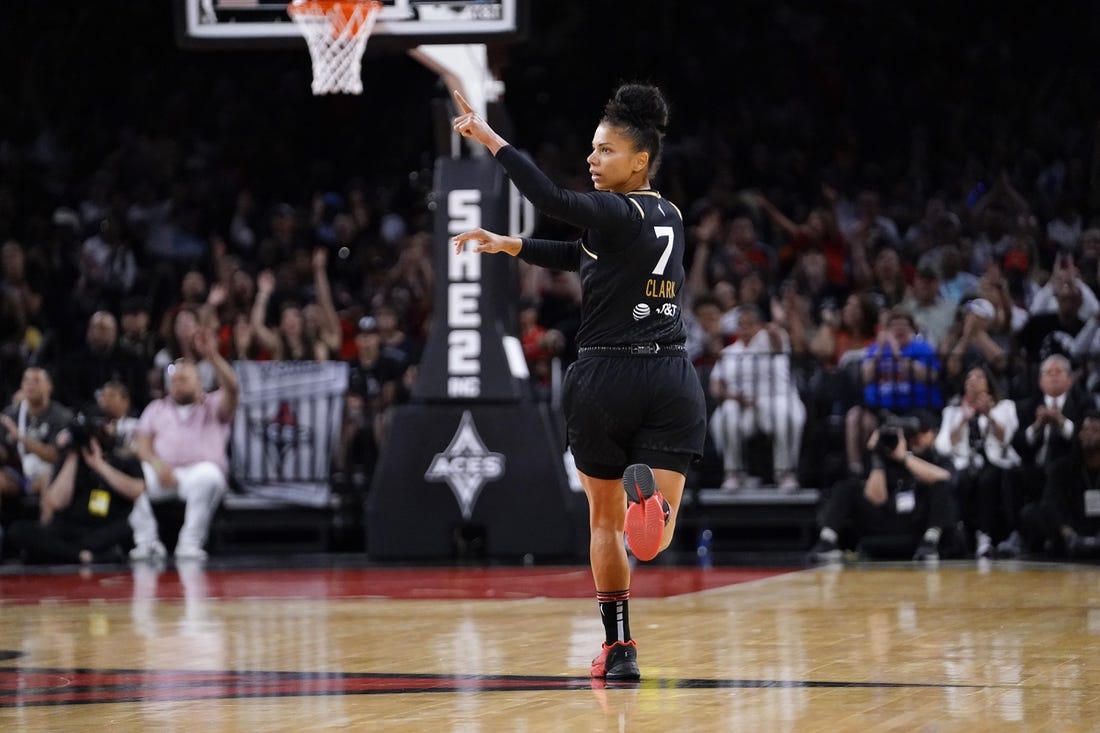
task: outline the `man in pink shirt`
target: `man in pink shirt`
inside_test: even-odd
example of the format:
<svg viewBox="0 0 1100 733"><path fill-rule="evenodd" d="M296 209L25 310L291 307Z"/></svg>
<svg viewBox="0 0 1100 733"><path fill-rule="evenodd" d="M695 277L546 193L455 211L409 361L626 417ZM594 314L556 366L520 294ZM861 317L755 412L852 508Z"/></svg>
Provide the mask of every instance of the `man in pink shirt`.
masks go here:
<svg viewBox="0 0 1100 733"><path fill-rule="evenodd" d="M132 560L154 560L166 556L166 551L160 540L151 502L178 497L186 503L184 520L175 550L176 560L206 560L204 547L211 518L227 489L227 445L239 395L239 385L231 365L218 353L216 339L210 330L202 329L195 336L194 345L197 353L214 366L218 389L208 394L204 393L196 364L188 360L177 361L166 369L168 396L152 402L144 409L135 432L134 449L141 461L147 490L135 503L130 519L135 545L130 554Z"/></svg>

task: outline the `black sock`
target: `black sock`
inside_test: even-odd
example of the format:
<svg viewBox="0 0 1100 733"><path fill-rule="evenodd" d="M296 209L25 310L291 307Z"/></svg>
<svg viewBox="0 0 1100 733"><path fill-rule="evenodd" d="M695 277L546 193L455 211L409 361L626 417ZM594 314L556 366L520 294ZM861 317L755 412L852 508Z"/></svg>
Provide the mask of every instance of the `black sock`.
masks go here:
<svg viewBox="0 0 1100 733"><path fill-rule="evenodd" d="M630 593L629 589L621 591L603 592L597 591L597 599L605 631L605 641L609 645L617 641L629 641L631 637L629 627L628 601Z"/></svg>

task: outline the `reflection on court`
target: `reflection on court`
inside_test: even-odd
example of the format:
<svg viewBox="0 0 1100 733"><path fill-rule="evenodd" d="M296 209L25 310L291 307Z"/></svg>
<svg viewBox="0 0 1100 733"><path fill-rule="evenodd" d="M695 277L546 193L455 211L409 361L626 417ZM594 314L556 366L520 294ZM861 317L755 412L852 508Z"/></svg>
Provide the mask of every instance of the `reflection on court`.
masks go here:
<svg viewBox="0 0 1100 733"><path fill-rule="evenodd" d="M594 685L587 677L588 663L600 645L601 631L583 568L290 571L156 570L147 566L99 575L0 576L0 728L7 731L76 730L321 730L337 727L376 730L915 730L1062 730L1093 727L1100 711L1100 664L1095 655L1100 627L1100 577L1096 568L1055 566L976 566L972 563L927 568L904 565L856 566L787 573L722 571L693 568L638 568L638 585L650 588L631 604L644 681L634 686Z"/></svg>

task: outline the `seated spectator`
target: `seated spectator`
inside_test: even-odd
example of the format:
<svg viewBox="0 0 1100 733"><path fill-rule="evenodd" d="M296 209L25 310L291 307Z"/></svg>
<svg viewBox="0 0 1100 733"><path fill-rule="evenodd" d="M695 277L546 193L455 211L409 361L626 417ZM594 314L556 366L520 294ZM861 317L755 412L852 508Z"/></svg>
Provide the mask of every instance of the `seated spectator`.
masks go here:
<svg viewBox="0 0 1100 733"><path fill-rule="evenodd" d="M939 267L941 295L946 302L957 305L965 299L976 295L979 288L979 277L963 268L963 258L959 246L955 244L945 244L939 250Z"/></svg>
<svg viewBox="0 0 1100 733"><path fill-rule="evenodd" d="M721 245L710 252L710 257L707 267L709 282L721 280L738 281L750 272L757 272L766 284L773 281L778 271L778 256L772 248L758 239L757 232L752 219L747 213L741 212L735 214L729 223Z"/></svg>
<svg viewBox="0 0 1100 733"><path fill-rule="evenodd" d="M98 392L97 399L99 412L107 422L105 428L107 434L113 438L115 450L127 455L133 455L133 440L139 420L131 414L132 402L129 390L125 384L117 381L108 381Z"/></svg>
<svg viewBox="0 0 1100 733"><path fill-rule="evenodd" d="M143 494L145 485L140 464L133 455L126 455L114 448L114 440L101 429L102 424L81 415L62 434L61 442L67 448L58 470L41 496L41 520L22 519L10 526L10 542L30 562L88 563L120 560L133 541L128 519L134 501Z"/></svg>
<svg viewBox="0 0 1100 733"><path fill-rule="evenodd" d="M958 318L941 344L941 350L944 355L946 378L953 380L959 379L972 365L986 365L996 374L1003 374L1008 365L1009 350L989 334L997 315L996 309L991 302L983 298L976 298L965 302L960 310Z"/></svg>
<svg viewBox="0 0 1100 733"><path fill-rule="evenodd" d="M855 476L843 479L833 486L823 510L819 540L811 550L810 559L818 562L837 560L841 558L842 536L851 531L857 542L869 537L902 535L914 546L913 560L937 560L944 530L952 527L954 511L951 492L952 473L947 460L936 455L933 447L939 426L937 415L929 410L917 410L911 415L912 424L903 429L897 426L873 432L867 446L872 456L870 473L864 480ZM890 440L883 439L882 435L893 435Z"/></svg>
<svg viewBox="0 0 1100 733"><path fill-rule="evenodd" d="M1027 323L1019 332L1017 341L1024 351L1028 363L1033 365L1038 363L1051 354L1060 354L1067 357L1073 353L1075 340L1084 327L1085 321L1080 317L1081 293L1070 281L1062 280L1056 287L1055 294L1057 309L1052 312L1032 313Z"/></svg>
<svg viewBox="0 0 1100 733"><path fill-rule="evenodd" d="M128 298L122 304L120 311L118 346L148 368L152 367L155 356L160 349L159 338L150 328L151 316L148 300L143 298Z"/></svg>
<svg viewBox="0 0 1100 733"><path fill-rule="evenodd" d="M722 349L729 343L722 332L722 309L718 300L710 295L704 294L698 296L692 301L691 319L685 318L688 331L686 347L695 367L699 370L705 369L709 375L710 368L719 360Z"/></svg>
<svg viewBox="0 0 1100 733"><path fill-rule="evenodd" d="M530 376L529 381L539 399L544 400L548 398L552 380L552 366L554 359L559 357L565 346L564 335L553 329L548 329L538 323L538 304L531 299L520 303L518 317L519 337Z"/></svg>
<svg viewBox="0 0 1100 733"><path fill-rule="evenodd" d="M381 340L382 348L389 352L400 352L402 359L409 364L419 364L423 349L423 345L420 340L413 337L404 326L402 317L397 308L392 304L384 302L378 304L374 309L374 315ZM548 325L549 330L558 331L553 325Z"/></svg>
<svg viewBox="0 0 1100 733"><path fill-rule="evenodd" d="M951 460L957 476L956 496L965 530L973 534L975 551L977 558L991 558L994 554L994 543L1005 540L1010 532L1017 529L1017 507L1011 496L1008 471L1018 466L1021 460L1012 447L1012 440L1019 424L1015 403L1009 399L1002 399L990 373L978 365L966 371L962 392L951 399L943 411L941 426L935 441L935 448L938 454Z"/></svg>
<svg viewBox="0 0 1100 733"><path fill-rule="evenodd" d="M860 364L860 375L863 388L861 404L853 406L846 415L845 437L847 458L851 472L858 475L863 473L863 449L870 434L877 426L879 412L883 410L902 415L919 408L941 410L942 398L938 384L940 364L933 346L917 335L915 322L910 314L900 309L893 309L886 317L885 327L880 331L876 340L867 350Z"/></svg>
<svg viewBox="0 0 1100 733"><path fill-rule="evenodd" d="M219 350L228 361L267 361L272 359L272 355L262 344L249 314L245 313L237 313L232 321L223 326L219 335Z"/></svg>
<svg viewBox="0 0 1100 733"><path fill-rule="evenodd" d="M878 330L879 309L875 299L868 294L853 293L847 297L839 313L833 303L825 303L820 312L821 324L817 330L811 343L811 353L828 367L835 367L846 353L865 349L875 342Z"/></svg>
<svg viewBox="0 0 1100 733"><path fill-rule="evenodd" d="M918 330L925 340L939 350L949 330L955 321L956 307L942 298L939 288L939 276L933 268L922 268L918 272L901 304L903 308L912 314Z"/></svg>
<svg viewBox="0 0 1100 733"><path fill-rule="evenodd" d="M891 248L901 243L897 226L893 219L882 214L881 193L873 188L867 187L859 191L854 203L839 199L834 200L834 206L839 226L846 240L863 239L870 245L873 241Z"/></svg>
<svg viewBox="0 0 1100 733"><path fill-rule="evenodd" d="M779 285L779 295L771 297L770 310L770 320L786 333L789 340L789 350L799 364L804 364L810 350L810 341L814 326L814 320L810 313L812 305L809 295L802 292L798 282L793 278L788 278Z"/></svg>
<svg viewBox="0 0 1100 733"><path fill-rule="evenodd" d="M883 247L877 251L874 257L872 267L872 278L869 290L878 300L881 307L886 308L893 308L899 305L906 295L908 287L905 271L898 251L891 247Z"/></svg>
<svg viewBox="0 0 1100 733"><path fill-rule="evenodd" d="M391 405L403 400L404 379L410 367L402 351L383 347L376 318L365 315L359 322L356 338L357 356L351 362L341 438L341 446L337 459L339 467L360 471L367 476L371 475L381 447L386 412Z"/></svg>
<svg viewBox="0 0 1100 733"><path fill-rule="evenodd" d="M18 401L6 408L0 416L0 424L4 431L4 439L0 452L6 453L6 460L0 461L5 467L0 473L0 497L24 494L40 494L52 477L53 467L59 456L55 441L59 432L68 425L74 414L69 408L52 399L53 381L43 368L29 367L23 371Z"/></svg>
<svg viewBox="0 0 1100 733"><path fill-rule="evenodd" d="M1056 555L1077 559L1100 557L1100 411L1090 409L1081 415L1081 422L1071 452L1051 462L1042 495L1037 505L1028 505L1023 512L1024 535L1029 545L1034 546L1041 542ZM1003 546L1004 556L1015 557L1022 551L1025 540L1012 544Z"/></svg>
<svg viewBox="0 0 1100 733"><path fill-rule="evenodd" d="M169 334L163 348L155 354L152 371L162 380L168 366L180 359L195 363L199 372L200 382L204 391L212 391L217 383L214 365L200 355L195 347L195 339L200 327L200 320L198 310L190 307L177 309L170 322Z"/></svg>
<svg viewBox="0 0 1100 733"><path fill-rule="evenodd" d="M1059 252L1056 256L1050 279L1033 296L1029 310L1033 317L1044 314L1054 313L1061 310L1060 294L1063 286L1070 286L1079 293L1078 308L1075 313L1079 320L1085 321L1100 312L1100 300L1082 279L1072 254Z"/></svg>
<svg viewBox="0 0 1100 733"><path fill-rule="evenodd" d="M257 278L257 295L251 316L251 322L262 348L270 352L275 360L323 361L328 359L330 349L323 340L315 337L305 328L305 319L301 304L292 300L283 300L278 307L279 315L277 327L273 329L267 326L267 314L270 300L276 284L275 276L270 271L263 271Z"/></svg>
<svg viewBox="0 0 1100 733"><path fill-rule="evenodd" d="M1018 424L1022 429L1018 430L1013 440L1013 447L1022 460L1014 478L1014 511L1019 512L1027 505L1039 502L1047 482L1049 467L1055 461L1069 454L1073 445L1075 430L1086 411L1095 407L1093 399L1075 387L1071 365L1065 357L1055 354L1044 359L1040 366L1038 395L1017 401ZM1023 536L1014 532L998 549L998 554L1012 555L1023 550Z"/></svg>
<svg viewBox="0 0 1100 733"><path fill-rule="evenodd" d="M836 221L835 212L825 205L811 210L803 223L799 224L791 220L770 201L762 195L757 194L750 197L753 203L761 208L778 228L787 236L789 252L783 251L781 259L788 263L797 258L802 253L815 250L820 252L826 261L826 271L828 280L833 286L844 287L847 283L845 264L847 254L845 242Z"/></svg>
<svg viewBox="0 0 1100 733"><path fill-rule="evenodd" d="M175 549L176 560L206 560L204 546L213 515L228 487L227 443L239 396L238 381L233 369L218 352L216 339L211 331L202 328L194 337L196 355L210 362L215 370L219 389L210 393L203 391L196 363L186 360L173 363L167 374L168 395L149 404L142 413L136 431L135 450L142 462L147 491L136 501L130 516L135 545L129 556L134 560L154 560L166 556L150 502L179 498L186 503L185 516Z"/></svg>
<svg viewBox="0 0 1100 733"><path fill-rule="evenodd" d="M763 325L759 309L753 305L744 305L741 312L737 341L723 349L720 359L711 372L710 387L712 395L721 402L711 418L711 434L722 456L725 475L721 488L731 491L739 490L744 484L746 476L742 453L744 440L761 432L772 439L774 471L780 491L795 491L799 488L796 473L806 412L791 377L789 339L776 324Z"/></svg>
<svg viewBox="0 0 1100 733"><path fill-rule="evenodd" d="M140 406L146 403L148 365L120 347L118 337L118 325L114 315L106 311L96 311L88 321L85 346L75 353L61 354L57 369L60 401L79 410L86 410L95 405L95 391L109 379L125 383Z"/></svg>

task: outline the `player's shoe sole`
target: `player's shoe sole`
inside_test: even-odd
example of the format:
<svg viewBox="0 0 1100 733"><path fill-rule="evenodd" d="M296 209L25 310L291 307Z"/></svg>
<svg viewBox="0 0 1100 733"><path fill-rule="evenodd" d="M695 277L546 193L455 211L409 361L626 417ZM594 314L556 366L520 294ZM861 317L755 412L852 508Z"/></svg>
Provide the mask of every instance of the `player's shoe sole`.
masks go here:
<svg viewBox="0 0 1100 733"><path fill-rule="evenodd" d="M659 553L667 518L666 503L657 488L655 479L651 469L646 464L632 464L624 471L623 484L628 501L625 529L628 544L635 557L643 561L652 560Z"/></svg>

